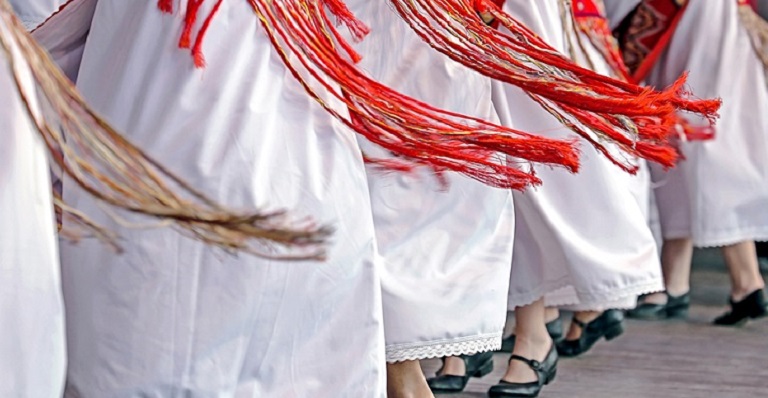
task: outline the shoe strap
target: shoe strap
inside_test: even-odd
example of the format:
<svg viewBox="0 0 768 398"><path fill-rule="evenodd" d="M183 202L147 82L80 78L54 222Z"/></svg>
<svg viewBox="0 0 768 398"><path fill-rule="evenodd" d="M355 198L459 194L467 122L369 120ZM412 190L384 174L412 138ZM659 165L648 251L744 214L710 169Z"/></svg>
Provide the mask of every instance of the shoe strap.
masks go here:
<svg viewBox="0 0 768 398"><path fill-rule="evenodd" d="M576 324L578 326L583 330L585 330L588 324L589 323L584 322L580 320L575 317L572 318L572 323Z"/></svg>
<svg viewBox="0 0 768 398"><path fill-rule="evenodd" d="M543 367L540 361L534 360L529 359L515 354L511 355L511 356L509 361L516 360L522 362L526 364L533 370L538 373L537 375L543 372Z"/></svg>

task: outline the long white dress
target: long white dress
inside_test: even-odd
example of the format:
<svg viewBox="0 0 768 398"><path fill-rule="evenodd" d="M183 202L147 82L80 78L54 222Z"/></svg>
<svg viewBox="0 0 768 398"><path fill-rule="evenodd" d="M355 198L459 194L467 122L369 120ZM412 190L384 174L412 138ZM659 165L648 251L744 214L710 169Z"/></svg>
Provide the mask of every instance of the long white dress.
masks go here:
<svg viewBox="0 0 768 398"><path fill-rule="evenodd" d="M667 173L655 169L656 193L664 238L668 239L692 237L696 247L721 246L749 240L768 240L768 91L763 66L754 52L747 32L740 22L736 1L725 0L714 2L690 1L686 10L668 47L647 79L649 84L661 86L669 83L683 71L690 71L688 83L693 93L702 98L722 97L723 103L713 141L683 142L681 146L685 159L678 167ZM704 122L691 120L695 124Z"/></svg>
<svg viewBox="0 0 768 398"><path fill-rule="evenodd" d="M43 398L60 397L64 387L66 357L65 353L64 314L51 190L46 153L42 141L33 129L26 111L21 102L9 71L5 54L0 50L0 138L2 142L0 146L0 396L18 398ZM27 74L26 65L18 64L19 70ZM0 32L7 28L0 20ZM25 84L33 83L30 77ZM32 106L36 100L32 94Z"/></svg>
<svg viewBox="0 0 768 398"><path fill-rule="evenodd" d="M59 8L63 4L68 0L11 0L9 1L17 15L27 28L31 29L39 25Z"/></svg>
<svg viewBox="0 0 768 398"><path fill-rule="evenodd" d="M499 349L505 321L506 298L513 241L514 215L511 192L490 187L458 174L446 174L449 187L445 190L430 170L421 169L412 174L384 173L371 166L368 176L377 240L382 262L382 285L387 361L392 362L466 354ZM357 48L364 57L361 65L371 76L397 90L440 108L490 120L499 120L492 105L490 80L450 60L421 41L390 7L387 1L354 0L348 2L352 11L371 27L372 32ZM364 151L373 158L391 156L370 143L360 140Z"/></svg>
<svg viewBox="0 0 768 398"><path fill-rule="evenodd" d="M285 68L246 1L224 1L211 26L204 47L208 67L196 70L188 52L177 48L184 15L160 13L156 1L99 0L79 73L78 86L94 107L138 145L211 198L231 208L276 207L291 209L337 227L327 262L279 263L248 256L231 256L165 228L142 230L127 228L111 220L94 201L80 191L65 187L65 200L121 234L124 253L119 255L91 239L62 247L64 294L67 311L69 360L66 397L91 398L116 397L385 397L384 345L379 275L374 260L376 248L365 172L359 147L352 132L339 127L304 91ZM130 221L146 225L147 219L120 213ZM200 13L208 13L212 6L206 1ZM185 0L177 5L186 10Z"/></svg>
<svg viewBox="0 0 768 398"><path fill-rule="evenodd" d="M609 308L632 308L639 294L662 290L663 286L656 245L646 221L646 199L638 185L638 179L625 173L613 165L585 142L582 146L582 164L580 174L572 175L564 171L539 167L538 174L543 181L543 186L514 195L517 225L508 304L510 309L529 304L543 297L547 305L569 307L575 310L603 310ZM519 129L546 134L551 137L564 137L573 135L556 120L531 101L525 101L520 90L507 85L495 84L495 103L503 123ZM566 30L560 17L557 0L506 0L505 10L520 20L555 48L565 54L571 53L566 46L565 34L574 34L573 28ZM610 73L607 65L584 38L591 60L601 73Z"/></svg>

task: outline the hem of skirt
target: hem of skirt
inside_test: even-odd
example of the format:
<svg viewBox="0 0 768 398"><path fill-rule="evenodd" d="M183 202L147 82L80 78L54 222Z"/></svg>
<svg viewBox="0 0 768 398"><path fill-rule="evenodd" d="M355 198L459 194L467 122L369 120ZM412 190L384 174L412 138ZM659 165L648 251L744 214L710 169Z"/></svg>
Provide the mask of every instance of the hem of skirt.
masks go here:
<svg viewBox="0 0 768 398"><path fill-rule="evenodd" d="M472 355L480 352L495 351L501 349L502 328L499 328L500 332L450 339L437 340L406 344L388 345L386 348L386 361L389 363L464 355Z"/></svg>
<svg viewBox="0 0 768 398"><path fill-rule="evenodd" d="M586 293L581 293L577 292L578 302L567 302L567 299L560 302L555 301L547 302L547 306L560 307L567 307L572 311L604 311L610 309L619 309L623 310L635 308L636 304L636 300L632 300L632 304L622 304L621 302L628 299L635 299L642 295L659 292L664 290L664 283L660 280L644 284L622 289L617 292L613 291L600 294Z"/></svg>
<svg viewBox="0 0 768 398"><path fill-rule="evenodd" d="M580 311L595 310L605 310L605 304L615 303L628 298L656 292L663 291L664 287L663 281L659 280L639 285L601 293L588 293L576 291L577 300L563 300L559 302L547 302L547 305L555 307L568 306ZM517 307L528 305L548 295L573 285L566 281L561 280L547 285L532 292L516 296L510 296L508 302L508 308L510 311ZM618 309L631 309L629 308L615 308Z"/></svg>
<svg viewBox="0 0 768 398"><path fill-rule="evenodd" d="M549 294L565 288L572 285L570 282L570 278L566 276L554 282L547 283L532 291L508 296L508 311L514 311L515 308L529 305L535 302Z"/></svg>
<svg viewBox="0 0 768 398"><path fill-rule="evenodd" d="M768 229L764 228L747 231L740 230L738 233L728 233L723 236L703 238L693 238L693 243L696 248L718 248L735 244L746 241L750 241L763 242L768 241ZM676 232L662 234L664 239L676 239L691 238L692 233L689 231L674 231Z"/></svg>

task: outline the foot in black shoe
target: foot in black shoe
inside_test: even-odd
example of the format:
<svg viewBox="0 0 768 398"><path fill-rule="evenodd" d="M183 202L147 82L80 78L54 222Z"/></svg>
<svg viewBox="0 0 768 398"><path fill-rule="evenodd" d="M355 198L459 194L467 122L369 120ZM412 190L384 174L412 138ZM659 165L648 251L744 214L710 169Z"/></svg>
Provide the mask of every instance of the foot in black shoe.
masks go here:
<svg viewBox="0 0 768 398"><path fill-rule="evenodd" d="M507 398L511 397L526 398L534 398L538 396L543 386L548 384L554 380L557 370L558 355L554 344L542 362L515 355L510 356L510 361L519 361L528 365L534 372L537 378L536 382L522 383L513 383L502 380L497 384L491 387L488 393L489 397L494 398Z"/></svg>
<svg viewBox="0 0 768 398"><path fill-rule="evenodd" d="M635 319L651 320L676 319L686 318L690 307L690 294L688 293L678 296L673 296L666 293L667 297L667 304L641 303L635 308L626 312L627 317Z"/></svg>
<svg viewBox="0 0 768 398"><path fill-rule="evenodd" d="M572 322L580 327L582 330L580 337L575 340L564 340L556 345L559 354L564 357L573 357L578 356L588 351L598 341L603 337L607 340L611 340L622 334L624 330L624 317L622 312L618 310L612 309L606 311L591 322L587 323L582 322L574 317Z"/></svg>
<svg viewBox="0 0 768 398"><path fill-rule="evenodd" d="M731 311L715 319L713 324L721 326L738 326L743 324L749 319L755 319L768 316L768 303L763 289L759 289L751 293L742 300L737 303L730 299Z"/></svg>
<svg viewBox="0 0 768 398"><path fill-rule="evenodd" d="M559 342L564 338L563 322L559 317L548 323L547 322L546 327L549 335L555 343ZM514 334L507 337L502 340L502 345L499 352L505 352L510 353L514 351L515 341L516 339Z"/></svg>
<svg viewBox="0 0 768 398"><path fill-rule="evenodd" d="M493 352L484 352L471 355L463 355L459 357L464 360L466 372L464 376L448 375L440 375L441 369L436 377L428 379L427 382L433 393L457 393L463 391L471 377L482 377L492 372L493 368Z"/></svg>

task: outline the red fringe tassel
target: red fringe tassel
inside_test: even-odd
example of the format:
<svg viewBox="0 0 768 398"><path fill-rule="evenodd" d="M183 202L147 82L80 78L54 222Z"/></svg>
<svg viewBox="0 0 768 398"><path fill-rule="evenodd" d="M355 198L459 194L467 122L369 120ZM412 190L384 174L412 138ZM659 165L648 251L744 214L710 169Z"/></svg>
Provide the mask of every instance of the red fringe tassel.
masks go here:
<svg viewBox="0 0 768 398"><path fill-rule="evenodd" d="M671 167L676 159L676 152L669 142L669 132L677 120L676 111L682 110L700 114L713 121L721 103L716 100L691 100L684 88L685 76L669 88L661 92L601 75L579 66L544 42L536 34L505 12L491 0L391 0L397 11L419 36L436 49L454 60L495 79L520 87L556 117L594 145L619 166L630 172L637 170L634 164L616 158L602 145L605 141L615 145L625 153L646 158ZM510 33L500 32L486 25L477 15L478 11L492 14Z"/></svg>
<svg viewBox="0 0 768 398"><path fill-rule="evenodd" d="M449 170L459 172L486 184L501 188L523 189L540 181L533 171L522 171L517 164L509 162L508 156L525 161L565 167L574 172L578 167L578 157L573 141L553 140L498 126L479 119L441 110L401 94L369 78L353 65L353 61L359 57L341 37L326 13L326 6L360 39L368 29L351 14L341 0L248 0L285 65L310 95L333 116L369 140L392 152L403 161L378 162L405 171L409 166L426 165L438 171ZM351 116L346 118L325 102L306 75L321 86L321 91L330 93L346 104ZM184 34L193 26L202 0L188 3ZM202 41L205 31L198 33L195 48ZM214 7L208 17L206 27L219 7ZM339 52L340 45L348 57Z"/></svg>

